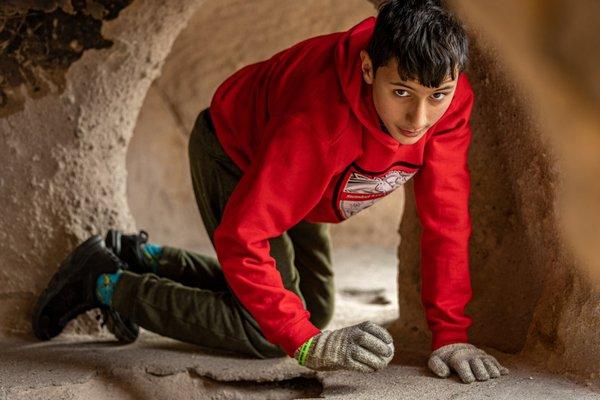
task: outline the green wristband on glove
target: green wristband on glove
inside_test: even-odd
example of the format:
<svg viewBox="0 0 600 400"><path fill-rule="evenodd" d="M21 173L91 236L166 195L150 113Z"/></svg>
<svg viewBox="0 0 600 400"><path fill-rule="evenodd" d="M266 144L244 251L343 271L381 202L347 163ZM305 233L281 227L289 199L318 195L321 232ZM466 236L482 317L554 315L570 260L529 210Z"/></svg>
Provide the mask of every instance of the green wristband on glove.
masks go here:
<svg viewBox="0 0 600 400"><path fill-rule="evenodd" d="M312 337L302 345L296 352L295 358L298 361L300 365L304 366L306 363L306 359L308 355L310 348L313 343L314 339Z"/></svg>

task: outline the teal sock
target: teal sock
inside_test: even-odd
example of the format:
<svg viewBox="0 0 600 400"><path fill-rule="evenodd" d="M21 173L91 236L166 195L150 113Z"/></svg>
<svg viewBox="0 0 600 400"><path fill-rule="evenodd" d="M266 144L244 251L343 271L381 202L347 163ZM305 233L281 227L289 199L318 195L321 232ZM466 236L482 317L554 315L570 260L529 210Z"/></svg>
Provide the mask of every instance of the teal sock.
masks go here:
<svg viewBox="0 0 600 400"><path fill-rule="evenodd" d="M163 251L163 247L159 245L151 243L146 243L141 246L144 256L154 273L157 273L159 263L159 259L162 255Z"/></svg>
<svg viewBox="0 0 600 400"><path fill-rule="evenodd" d="M116 273L110 274L102 274L97 278L96 287L96 295L98 299L101 303L105 305L112 306L112 298L114 294L117 282L118 282L123 272L120 268Z"/></svg>

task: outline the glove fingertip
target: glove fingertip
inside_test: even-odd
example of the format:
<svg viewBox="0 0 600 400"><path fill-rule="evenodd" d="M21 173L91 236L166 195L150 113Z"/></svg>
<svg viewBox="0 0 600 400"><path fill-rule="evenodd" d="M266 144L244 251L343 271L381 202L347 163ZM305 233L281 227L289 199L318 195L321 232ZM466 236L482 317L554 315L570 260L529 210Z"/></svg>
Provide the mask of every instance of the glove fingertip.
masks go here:
<svg viewBox="0 0 600 400"><path fill-rule="evenodd" d="M505 375L509 373L509 369L501 365L499 361L495 359L493 359L493 361L496 366L499 370L502 375Z"/></svg>
<svg viewBox="0 0 600 400"><path fill-rule="evenodd" d="M395 348L393 344L393 342L389 344L388 345L389 350L390 348L391 353L387 356L385 357L393 358L395 352Z"/></svg>
<svg viewBox="0 0 600 400"><path fill-rule="evenodd" d="M439 377L443 378L447 378L450 374L450 369L446 363L438 356L432 356L428 362L428 366L433 373Z"/></svg>
<svg viewBox="0 0 600 400"><path fill-rule="evenodd" d="M463 383L473 383L476 379L474 374L468 361L463 360L456 363L453 367L459 376Z"/></svg>

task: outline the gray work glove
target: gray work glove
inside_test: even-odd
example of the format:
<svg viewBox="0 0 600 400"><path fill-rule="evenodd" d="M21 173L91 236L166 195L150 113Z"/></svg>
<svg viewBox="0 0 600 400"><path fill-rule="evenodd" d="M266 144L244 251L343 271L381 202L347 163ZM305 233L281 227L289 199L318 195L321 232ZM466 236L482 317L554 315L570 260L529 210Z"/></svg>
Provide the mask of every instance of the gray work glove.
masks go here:
<svg viewBox="0 0 600 400"><path fill-rule="evenodd" d="M468 343L456 343L443 346L433 351L429 359L428 364L430 370L438 376L446 379L450 374L452 370L458 374L461 380L465 383L471 383L476 380L483 381L503 375L508 374L509 370L501 365L496 358L488 354L484 351Z"/></svg>
<svg viewBox="0 0 600 400"><path fill-rule="evenodd" d="M371 321L366 321L359 324L332 331L325 330L314 336L296 350L294 357L300 364L314 370L354 370L364 372L371 372L383 369L393 357L394 347L391 335L382 327Z"/></svg>

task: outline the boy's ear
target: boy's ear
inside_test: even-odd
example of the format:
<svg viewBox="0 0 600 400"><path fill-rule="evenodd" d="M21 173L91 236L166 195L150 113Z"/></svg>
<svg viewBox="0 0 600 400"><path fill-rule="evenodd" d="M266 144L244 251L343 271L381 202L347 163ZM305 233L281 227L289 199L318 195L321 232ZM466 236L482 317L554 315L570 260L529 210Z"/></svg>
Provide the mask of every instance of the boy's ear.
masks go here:
<svg viewBox="0 0 600 400"><path fill-rule="evenodd" d="M367 84L373 84L374 76L372 61L369 55L366 50L361 50L360 55L362 62L361 68L362 70L363 78Z"/></svg>

